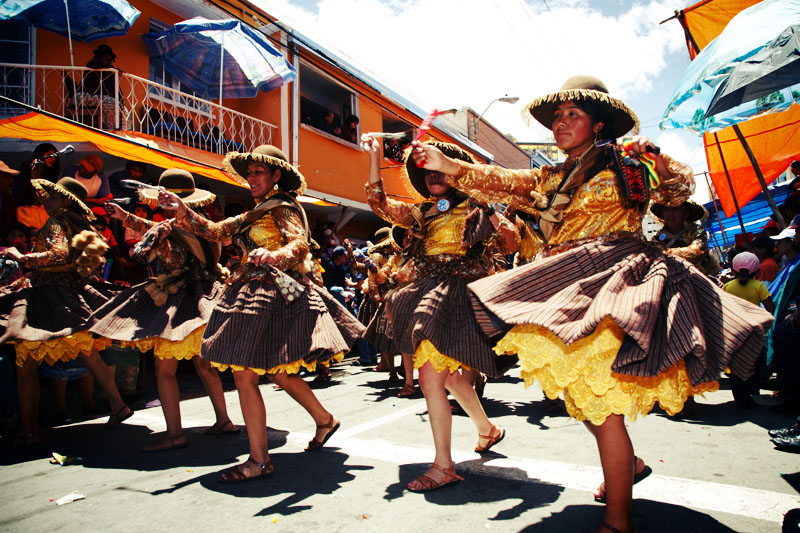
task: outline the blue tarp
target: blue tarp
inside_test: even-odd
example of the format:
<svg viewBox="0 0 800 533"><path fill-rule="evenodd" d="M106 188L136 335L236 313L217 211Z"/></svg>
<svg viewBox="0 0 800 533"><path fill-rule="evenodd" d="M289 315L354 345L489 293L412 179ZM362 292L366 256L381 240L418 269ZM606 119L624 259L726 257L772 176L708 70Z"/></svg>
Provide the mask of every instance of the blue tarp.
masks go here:
<svg viewBox="0 0 800 533"><path fill-rule="evenodd" d="M709 202L703 205L709 213L709 217L703 224L709 235L709 247L713 248L720 247L728 248L734 244L735 235L743 233L737 215L722 219L722 224L727 242L723 239L717 214L724 218L724 214L718 200L714 202ZM741 214L747 231L755 235L759 234L772 215L772 210L762 192L741 208ZM775 204L779 206L783 203L788 195L788 182L769 188Z"/></svg>

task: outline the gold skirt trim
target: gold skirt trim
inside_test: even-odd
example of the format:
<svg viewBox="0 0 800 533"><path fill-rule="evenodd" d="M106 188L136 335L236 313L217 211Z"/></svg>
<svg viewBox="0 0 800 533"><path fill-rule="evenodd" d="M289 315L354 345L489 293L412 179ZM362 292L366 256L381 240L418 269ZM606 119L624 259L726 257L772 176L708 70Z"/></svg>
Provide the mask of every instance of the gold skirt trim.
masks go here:
<svg viewBox="0 0 800 533"><path fill-rule="evenodd" d="M66 362L76 359L80 354L91 355L93 350L101 351L111 345L112 340L102 337L94 337L90 331L81 331L67 336L45 341L14 341L10 343L15 345L16 355L15 361L17 366L22 367L26 359L33 359L38 362L45 362L52 365L59 361Z"/></svg>
<svg viewBox="0 0 800 533"><path fill-rule="evenodd" d="M122 347L133 347L142 352L146 352L152 349L154 351L154 355L160 359L167 359L188 360L200 355L203 335L205 328L205 324L194 330L185 338L179 341L173 341L157 337L151 337L134 341L122 341Z"/></svg>
<svg viewBox="0 0 800 533"><path fill-rule="evenodd" d="M471 368L452 358L439 352L433 344L429 340L425 339L419 344L417 349L414 354L414 368L419 369L427 363L430 362L436 372L440 373L446 370L450 373L456 372L460 368L467 370L471 370Z"/></svg>
<svg viewBox="0 0 800 533"><path fill-rule="evenodd" d="M295 374L299 372L302 367L310 371L315 371L319 362L315 361L308 363L301 359L292 363L281 365L267 369L255 368L237 365L225 364L210 362L212 366L223 372L229 369L234 372L249 370L259 375L284 373L289 374ZM341 362L344 357L344 352L340 352L328 360L319 364L328 367L333 362Z"/></svg>
<svg viewBox="0 0 800 533"><path fill-rule="evenodd" d="M519 355L523 378L526 388L537 379L548 398L555 399L563 392L567 412L578 421L588 420L595 425L601 425L610 414L626 415L632 420L651 411L656 401L668 414L673 415L681 410L688 396L717 391L719 386L717 381L692 386L683 361L654 377L629 376L613 372L611 368L624 338L624 332L610 317L606 317L592 334L570 345L566 345L548 329L534 325L519 325L512 328L494 348L498 354L515 353Z"/></svg>

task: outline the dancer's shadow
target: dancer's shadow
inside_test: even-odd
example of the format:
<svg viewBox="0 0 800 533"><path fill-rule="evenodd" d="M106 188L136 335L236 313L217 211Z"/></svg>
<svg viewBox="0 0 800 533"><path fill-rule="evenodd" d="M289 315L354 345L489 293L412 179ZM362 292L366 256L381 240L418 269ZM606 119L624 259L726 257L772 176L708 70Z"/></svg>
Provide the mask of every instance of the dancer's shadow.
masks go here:
<svg viewBox="0 0 800 533"><path fill-rule="evenodd" d="M435 491L423 493L427 502L439 505L458 505L518 500L515 504L499 512L487 520L514 520L529 510L545 506L555 502L563 491L564 487L529 478L526 472L516 468L508 468L484 465L486 461L498 457L494 456L463 462L456 465L456 470L465 480L457 484ZM399 481L387 487L384 499L390 501L404 496L408 491L407 484L427 470L430 464L419 463L413 464L399 465Z"/></svg>
<svg viewBox="0 0 800 533"><path fill-rule="evenodd" d="M205 488L212 491L245 498L259 498L286 495L281 501L259 511L255 516L270 516L276 514L286 516L311 509L312 504L301 504L309 497L320 494L332 494L345 483L355 479L354 471L368 470L374 467L359 465L345 465L350 456L341 452L328 449L313 454L313 462L308 461L312 452L284 453L271 453L270 457L274 466L274 473L267 477L249 482L234 484L225 484L218 482L221 471L195 479Z"/></svg>
<svg viewBox="0 0 800 533"><path fill-rule="evenodd" d="M65 426L52 429L45 435L47 439L43 444L29 449L9 451L0 455L0 464L7 465L48 458L54 450L64 456L83 458L79 464L86 468L134 470L148 472L159 471L174 468L226 465L237 460L248 448L246 430L237 435L206 435L202 433L203 428L189 428L184 431L188 439L189 447L152 453L141 452L141 448L155 436L146 426L124 425L113 430L104 430L101 423ZM286 444L288 431L268 428L267 433L271 449L278 449Z"/></svg>
<svg viewBox="0 0 800 533"><path fill-rule="evenodd" d="M635 500L633 507L633 530L645 533L673 533L677 531L684 533L712 533L733 532L734 530L722 524L712 517L702 512L675 505L648 500ZM603 521L604 507L599 505L570 505L538 522L520 530L527 533L536 532L548 533L561 532L591 531Z"/></svg>

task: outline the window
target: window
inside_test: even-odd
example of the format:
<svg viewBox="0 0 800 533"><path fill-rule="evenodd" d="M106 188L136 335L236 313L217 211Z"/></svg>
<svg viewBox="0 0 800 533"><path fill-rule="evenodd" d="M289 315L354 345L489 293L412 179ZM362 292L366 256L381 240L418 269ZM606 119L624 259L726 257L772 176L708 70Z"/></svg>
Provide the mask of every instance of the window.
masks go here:
<svg viewBox="0 0 800 533"><path fill-rule="evenodd" d="M299 70L300 88L300 110L302 123L357 145L360 136L356 94L317 69L301 62Z"/></svg>
<svg viewBox="0 0 800 533"><path fill-rule="evenodd" d="M383 140L383 151L384 157L393 162L399 164L404 164L404 151L409 145L414 135L415 128L408 123L392 115L384 113L382 119L382 132L389 133L407 133L404 137L397 139L387 138Z"/></svg>
<svg viewBox="0 0 800 533"><path fill-rule="evenodd" d="M29 65L33 63L34 46L35 42L33 26L6 20L0 20L0 63ZM30 105L35 105L34 93L31 89L34 85L34 71L30 69L23 69L11 67L0 67L0 95ZM16 108L12 108L7 104L3 104L0 108L0 117L7 117L17 115L25 111Z"/></svg>

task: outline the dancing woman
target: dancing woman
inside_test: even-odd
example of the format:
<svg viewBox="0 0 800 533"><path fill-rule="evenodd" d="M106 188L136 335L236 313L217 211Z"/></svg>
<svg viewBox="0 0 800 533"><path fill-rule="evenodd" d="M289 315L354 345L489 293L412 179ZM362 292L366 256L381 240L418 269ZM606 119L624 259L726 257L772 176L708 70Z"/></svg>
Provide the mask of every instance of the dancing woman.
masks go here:
<svg viewBox="0 0 800 533"><path fill-rule="evenodd" d="M414 368L419 368L419 382L426 399L435 446L435 457L430 469L407 485L411 491L431 491L460 481L451 454L451 436L452 414L446 391L452 394L476 426L479 436L476 452L485 452L504 437L505 431L489 420L472 385L475 371L494 376L499 375L489 339L481 332L472 312L466 287L467 283L496 271L496 256L514 253L518 244L518 232L510 222L491 208L473 206L468 197L445 184L443 173L419 169L409 158L404 169L414 188L427 200L421 204L414 205L390 199L385 194L380 174L380 143L370 136L363 136L362 147L370 156L370 169L367 199L374 212L389 222L414 230L414 238L395 277L399 285L385 296L381 309L369 325L366 339L383 348L389 341L395 353L414 354ZM454 145L436 142L426 146L438 146L445 152L464 161L472 161L472 156Z"/></svg>
<svg viewBox="0 0 800 533"><path fill-rule="evenodd" d="M22 254L13 247L5 248L2 253L32 271L10 285L0 289L0 343L10 343L15 346L20 410L20 430L10 443L10 447L25 447L38 444L41 440L38 430L38 411L40 392L37 368L42 362L48 364L80 358L107 396L112 413L105 427L116 427L133 414L121 398L115 382L113 370L104 363L97 352L111 344L108 339L95 338L88 330L90 315L114 293L89 283L93 268L101 264L103 254L108 247L89 222L95 218L84 201L87 193L83 185L71 178L63 178L56 183L44 179L31 181L39 194L45 197L44 206L50 216L39 233L33 253Z"/></svg>
<svg viewBox="0 0 800 533"><path fill-rule="evenodd" d="M143 352L153 349L159 396L167 427L167 432L145 445L143 451L161 451L188 446L188 442L182 428L180 412L180 393L176 376L178 362L183 359L191 359L212 403L217 421L206 430L206 434L237 434L240 430L229 419L219 375L209 362L199 357L203 332L223 288L217 263L220 247L174 226L172 219L157 223L126 212L113 202L107 202L106 208L112 217L120 220L125 228L144 235L134 249L134 257L147 265L149 279L120 293L95 312L90 330L97 335L120 341ZM212 203L216 196L207 191L196 189L193 176L186 170L168 168L160 177L158 185L177 194L188 208L193 209ZM157 190L142 188L139 192L141 201L151 205L157 203ZM175 215L174 209L164 208L164 214L170 219Z"/></svg>
<svg viewBox="0 0 800 533"><path fill-rule="evenodd" d="M162 205L176 204L176 226L213 242L232 239L242 252L243 266L230 278L212 314L203 336L202 357L221 370L232 369L249 438L250 456L246 462L224 472L219 481L230 483L243 481L271 474L273 470L269 455L266 431L266 409L258 386L259 376L265 375L284 390L311 415L318 427L306 450L320 449L340 426L340 420L325 409L298 373L302 366L312 371L316 366L341 357L362 333L364 327L323 288L309 277L316 265L310 254L307 224L304 211L293 195L305 191L305 179L279 149L263 144L250 153L229 153L222 162L233 179L249 187L257 206L246 213L214 223L193 213L174 192L162 191L158 198Z"/></svg>
<svg viewBox="0 0 800 533"><path fill-rule="evenodd" d="M479 323L489 335L505 334L495 348L498 353L518 353L526 386L537 378L550 399L563 392L569 415L585 422L597 441L605 482L598 495L607 502L604 520L597 531L631 531L632 484L648 471L644 464L635 458L623 417L648 414L657 400L669 414L679 411L688 395L717 389L717 376L726 367L746 378L752 371L771 316L754 305L720 291L714 283L684 260L665 254L643 239L641 222L648 198L665 205L679 205L692 193L694 185L690 169L665 155L654 155L655 173L647 177L638 157L656 148L649 140L637 136L624 145L635 159L625 155L613 141L636 127L638 119L626 104L610 96L603 82L585 75L569 79L558 92L533 100L526 110L554 133L558 147L568 155L564 164L532 170L512 170L455 160L430 146L415 144L411 155L420 166L448 174L448 183L474 197L487 201L501 201L534 216L546 245L542 257L525 266L471 283L470 290Z"/></svg>

